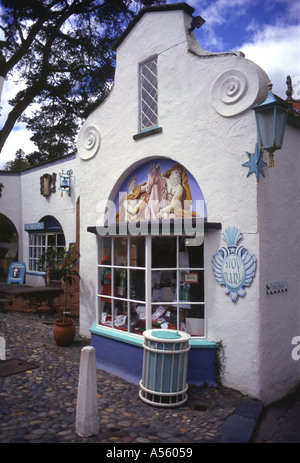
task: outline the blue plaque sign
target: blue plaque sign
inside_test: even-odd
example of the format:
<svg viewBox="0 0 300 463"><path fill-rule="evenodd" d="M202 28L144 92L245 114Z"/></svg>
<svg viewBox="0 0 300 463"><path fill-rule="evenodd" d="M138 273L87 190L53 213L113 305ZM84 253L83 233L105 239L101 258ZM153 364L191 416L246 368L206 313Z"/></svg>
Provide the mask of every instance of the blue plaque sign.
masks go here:
<svg viewBox="0 0 300 463"><path fill-rule="evenodd" d="M44 222L37 222L39 223L34 223L24 224L24 229L25 231L29 231L44 230L45 226Z"/></svg>
<svg viewBox="0 0 300 463"><path fill-rule="evenodd" d="M22 284L24 283L25 271L25 263L23 262L14 262L10 264L9 273L7 282L8 284L13 283L17 283Z"/></svg>
<svg viewBox="0 0 300 463"><path fill-rule="evenodd" d="M248 252L244 246L236 246L241 237L239 230L235 227L228 227L223 234L223 236L227 243L227 247L222 247L213 257L212 262L213 272L218 283L225 286L225 293L230 295L232 301L235 302L239 296L245 296L245 291L244 287L250 285L254 277L256 264L255 257Z"/></svg>

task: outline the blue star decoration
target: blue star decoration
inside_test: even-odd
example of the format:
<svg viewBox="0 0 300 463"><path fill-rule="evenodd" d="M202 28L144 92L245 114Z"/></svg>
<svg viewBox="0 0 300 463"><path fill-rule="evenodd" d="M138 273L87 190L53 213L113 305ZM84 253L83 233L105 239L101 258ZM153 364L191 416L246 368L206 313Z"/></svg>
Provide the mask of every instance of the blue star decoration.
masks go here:
<svg viewBox="0 0 300 463"><path fill-rule="evenodd" d="M249 170L247 176L248 177L253 173L255 173L258 182L260 173L263 177L264 175L263 168L268 164L264 162L262 157L262 153L257 144L256 143L255 152L254 154L253 154L246 152L247 156L248 154L249 159L246 163L242 164L245 167L249 167Z"/></svg>

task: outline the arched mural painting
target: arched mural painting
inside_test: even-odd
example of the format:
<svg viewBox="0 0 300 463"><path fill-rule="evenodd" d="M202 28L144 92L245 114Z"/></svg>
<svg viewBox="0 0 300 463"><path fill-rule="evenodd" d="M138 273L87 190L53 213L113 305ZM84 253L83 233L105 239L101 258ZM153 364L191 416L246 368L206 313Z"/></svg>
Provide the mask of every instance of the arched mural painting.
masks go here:
<svg viewBox="0 0 300 463"><path fill-rule="evenodd" d="M136 221L184 218L189 218L198 217L204 219L207 215L206 206L202 192L197 182L187 169L180 164L165 158L159 158L147 162L133 171L126 179L123 183L114 201L116 213L115 217L111 217L111 222L127 222Z"/></svg>

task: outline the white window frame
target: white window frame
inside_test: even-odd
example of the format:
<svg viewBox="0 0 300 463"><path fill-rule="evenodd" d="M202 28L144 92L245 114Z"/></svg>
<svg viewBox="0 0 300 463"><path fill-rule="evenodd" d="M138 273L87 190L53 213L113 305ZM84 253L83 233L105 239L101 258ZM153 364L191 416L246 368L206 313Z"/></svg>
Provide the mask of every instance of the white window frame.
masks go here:
<svg viewBox="0 0 300 463"><path fill-rule="evenodd" d="M63 236L64 244L65 240L64 234L61 230L61 232L51 232L39 233L33 232L29 233L29 246L28 267L29 271L44 273L40 268L39 261L41 256L47 249L47 248L55 246L57 250L61 249L64 250L65 244L58 245L58 237ZM54 237L54 244L53 242L49 244L49 236Z"/></svg>
<svg viewBox="0 0 300 463"><path fill-rule="evenodd" d="M203 336L193 336L193 339L198 338L206 338L206 324L205 301L205 295L202 301L179 301L180 293L179 289L180 281L180 272L184 271L195 272L203 272L203 294L204 292L205 269L204 264L204 248L203 251L203 267L179 267L179 239L182 236L175 236L170 239L176 238L176 267L172 268L168 267L164 268L160 268L152 267L152 240L153 236L149 235L145 237L145 267L137 267L128 265L130 256L130 236L122 237L127 239L127 265L125 266L127 273L127 296L130 295L130 283L129 278L130 270L145 270L145 300L136 300L129 297L121 298L114 295L106 295L105 297L112 300L111 313L114 313L114 301L123 301L127 302L128 321L126 335L141 337L138 334L130 333L129 329L130 325L130 303L134 303L145 304L146 311L145 330L152 329L152 308L157 305L176 305L177 329L180 329L179 323L180 311L180 305L186 305L187 303L191 306L203 306L204 326L204 332ZM152 271L165 271L176 271L176 282L177 286L176 295L176 301L152 302ZM101 315L100 303L101 291L100 275L104 268L115 269L120 269L120 265L115 265L113 258L114 251L115 237L109 237L111 240L111 265L101 264L102 253L101 248L101 237L98 237L98 251L97 280L98 284L97 289L97 297L96 322L98 326L119 332L119 329L114 327L112 319L112 327L107 327L99 322ZM111 288L114 288L114 272L112 272Z"/></svg>
<svg viewBox="0 0 300 463"><path fill-rule="evenodd" d="M158 67L157 56L151 59L144 62L139 65L139 131L142 133L153 129L158 127ZM149 65L154 62L156 67L156 73L152 75L154 75L154 79L148 80L146 75L149 70ZM150 86L152 86L152 93L151 96L143 83L147 79ZM147 124L143 121L147 118L149 122ZM150 114L148 118L147 113ZM148 95L148 101L146 100Z"/></svg>

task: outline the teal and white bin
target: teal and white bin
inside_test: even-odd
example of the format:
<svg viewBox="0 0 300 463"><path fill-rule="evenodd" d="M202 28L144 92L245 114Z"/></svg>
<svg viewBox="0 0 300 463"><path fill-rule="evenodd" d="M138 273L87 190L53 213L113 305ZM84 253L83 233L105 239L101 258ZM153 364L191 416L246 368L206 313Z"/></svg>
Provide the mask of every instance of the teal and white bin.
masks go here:
<svg viewBox="0 0 300 463"><path fill-rule="evenodd" d="M186 381L187 375L188 357L188 353L190 349L189 343L190 335L184 332L173 330L160 330L148 330L143 333L144 337L143 346L144 350L142 379L140 382L140 387L139 396L143 401L152 405L164 407L172 407L181 405L186 402L188 385Z"/></svg>

